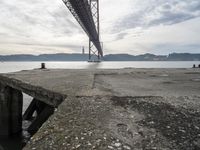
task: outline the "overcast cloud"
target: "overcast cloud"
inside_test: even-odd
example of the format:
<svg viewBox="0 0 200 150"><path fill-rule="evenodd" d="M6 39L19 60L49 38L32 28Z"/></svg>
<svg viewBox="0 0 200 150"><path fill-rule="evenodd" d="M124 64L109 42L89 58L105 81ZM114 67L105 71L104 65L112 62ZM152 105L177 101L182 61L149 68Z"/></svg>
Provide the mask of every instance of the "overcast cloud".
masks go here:
<svg viewBox="0 0 200 150"><path fill-rule="evenodd" d="M171 52L183 52L200 53L200 4L200 0L134 0L100 0L101 39L104 43L104 53L122 53L139 54L144 53L167 54ZM81 52L81 47L83 46L87 47L88 43L88 38L61 0L0 0L0 54L6 54L27 53L31 54L50 53L74 53Z"/></svg>

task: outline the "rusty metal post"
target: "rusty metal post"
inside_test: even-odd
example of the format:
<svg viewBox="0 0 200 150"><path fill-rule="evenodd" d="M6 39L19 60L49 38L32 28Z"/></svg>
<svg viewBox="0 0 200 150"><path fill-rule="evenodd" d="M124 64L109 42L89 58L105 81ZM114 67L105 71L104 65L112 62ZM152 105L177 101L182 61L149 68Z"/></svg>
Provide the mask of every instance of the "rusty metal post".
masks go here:
<svg viewBox="0 0 200 150"><path fill-rule="evenodd" d="M46 69L45 64L46 63L41 63L41 69Z"/></svg>

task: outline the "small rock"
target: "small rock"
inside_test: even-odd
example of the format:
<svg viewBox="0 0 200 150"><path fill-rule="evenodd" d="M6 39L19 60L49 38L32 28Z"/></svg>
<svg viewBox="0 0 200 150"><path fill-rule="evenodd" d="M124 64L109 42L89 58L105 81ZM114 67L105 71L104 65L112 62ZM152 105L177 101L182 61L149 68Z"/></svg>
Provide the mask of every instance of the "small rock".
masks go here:
<svg viewBox="0 0 200 150"><path fill-rule="evenodd" d="M110 146L107 147L110 149L114 149L114 147Z"/></svg>
<svg viewBox="0 0 200 150"><path fill-rule="evenodd" d="M77 144L75 148L78 148L82 145L79 144L78 146Z"/></svg>
<svg viewBox="0 0 200 150"><path fill-rule="evenodd" d="M96 140L97 143L100 143L101 141L101 139Z"/></svg>
<svg viewBox="0 0 200 150"><path fill-rule="evenodd" d="M155 122L154 121L150 121L149 124L155 124Z"/></svg>
<svg viewBox="0 0 200 150"><path fill-rule="evenodd" d="M186 131L182 129L179 129L180 132L185 133Z"/></svg>
<svg viewBox="0 0 200 150"><path fill-rule="evenodd" d="M92 132L90 130L88 134L89 134L90 137L92 134Z"/></svg>
<svg viewBox="0 0 200 150"><path fill-rule="evenodd" d="M122 147L127 150L131 150L131 148L129 146L125 145Z"/></svg>
<svg viewBox="0 0 200 150"><path fill-rule="evenodd" d="M197 140L193 142L196 147L200 148L200 139L197 139Z"/></svg>
<svg viewBox="0 0 200 150"><path fill-rule="evenodd" d="M115 143L115 145L114 143L115 147L120 147L121 145L121 143Z"/></svg>
<svg viewBox="0 0 200 150"><path fill-rule="evenodd" d="M91 146L92 145L88 140L88 144L87 145Z"/></svg>

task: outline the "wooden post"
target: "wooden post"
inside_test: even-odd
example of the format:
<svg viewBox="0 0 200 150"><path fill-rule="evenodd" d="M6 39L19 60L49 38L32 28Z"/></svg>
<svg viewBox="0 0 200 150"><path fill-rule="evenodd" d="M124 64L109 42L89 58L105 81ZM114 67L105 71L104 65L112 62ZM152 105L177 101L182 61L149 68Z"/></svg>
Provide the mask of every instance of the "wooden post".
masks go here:
<svg viewBox="0 0 200 150"><path fill-rule="evenodd" d="M22 128L22 113L23 101L23 97L22 92L19 91L10 87L0 84L0 137L4 138L5 137L9 137L9 136L17 134L21 132Z"/></svg>
<svg viewBox="0 0 200 150"><path fill-rule="evenodd" d="M11 97L12 95L11 100L12 100L11 103L10 118L11 116L11 132L12 136L14 134L20 133L22 130L22 118L23 102L23 96L21 91L17 90L12 88L11 91Z"/></svg>
<svg viewBox="0 0 200 150"><path fill-rule="evenodd" d="M10 88L3 86L5 85L0 84L0 137L8 137L10 134Z"/></svg>

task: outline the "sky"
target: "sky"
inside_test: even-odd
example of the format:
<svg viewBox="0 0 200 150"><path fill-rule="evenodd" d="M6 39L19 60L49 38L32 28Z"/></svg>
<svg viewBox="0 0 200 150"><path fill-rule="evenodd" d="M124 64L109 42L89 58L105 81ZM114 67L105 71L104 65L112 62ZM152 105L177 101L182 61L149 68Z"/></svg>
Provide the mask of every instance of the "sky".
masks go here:
<svg viewBox="0 0 200 150"><path fill-rule="evenodd" d="M190 53L200 53L200 0L100 0L100 34L103 45L104 54L127 53L134 55L149 53L164 55L174 52L181 53L189 52ZM55 53L81 53L83 45L87 52L88 46L88 38L87 36L61 0L0 0L0 55L15 54L32 54Z"/></svg>

